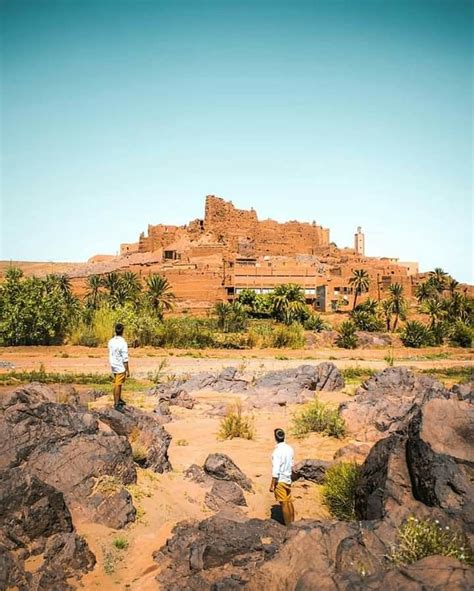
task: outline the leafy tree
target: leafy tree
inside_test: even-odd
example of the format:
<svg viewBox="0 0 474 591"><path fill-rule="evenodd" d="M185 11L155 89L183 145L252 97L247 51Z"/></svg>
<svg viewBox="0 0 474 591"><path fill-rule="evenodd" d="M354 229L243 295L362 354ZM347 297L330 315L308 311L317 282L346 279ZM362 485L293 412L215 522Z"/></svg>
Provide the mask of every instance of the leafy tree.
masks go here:
<svg viewBox="0 0 474 591"><path fill-rule="evenodd" d="M349 282L353 287L354 291L354 297L353 310L355 309L358 296L367 291L369 287L370 283L370 279L367 271L363 269L354 270Z"/></svg>
<svg viewBox="0 0 474 591"><path fill-rule="evenodd" d="M395 332L400 317L403 321L406 318L407 302L403 294L404 290L401 284L396 283L389 286L389 299L391 307L392 312L395 317L393 326L392 331Z"/></svg>
<svg viewBox="0 0 474 591"><path fill-rule="evenodd" d="M447 288L449 291L451 298L453 298L456 292L456 290L459 286L459 282L457 281L453 278L452 278L448 280L447 284Z"/></svg>
<svg viewBox="0 0 474 591"><path fill-rule="evenodd" d="M71 326L79 309L79 303L65 287L65 283L52 276L42 279L36 277L24 278L21 270L7 270L5 281L0 291L0 340L7 345L45 345L61 343Z"/></svg>
<svg viewBox="0 0 474 591"><path fill-rule="evenodd" d="M147 289L145 294L150 307L159 318L162 319L164 311L172 310L175 297L174 293L171 290L171 286L168 280L164 277L158 274L152 274L147 277L146 283Z"/></svg>
<svg viewBox="0 0 474 591"><path fill-rule="evenodd" d="M474 329L470 326L461 320L457 320L451 333L450 340L452 345L461 347L466 348L472 348L474 345Z"/></svg>

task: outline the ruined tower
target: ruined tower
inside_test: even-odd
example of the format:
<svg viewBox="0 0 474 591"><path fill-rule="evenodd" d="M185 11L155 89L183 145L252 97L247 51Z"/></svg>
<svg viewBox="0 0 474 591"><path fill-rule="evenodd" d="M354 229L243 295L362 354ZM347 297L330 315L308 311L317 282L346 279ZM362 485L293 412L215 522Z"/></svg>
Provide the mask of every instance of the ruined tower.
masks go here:
<svg viewBox="0 0 474 591"><path fill-rule="evenodd" d="M357 232L354 236L354 249L356 253L360 255L365 256L365 235L362 233L360 225L358 228L357 226Z"/></svg>

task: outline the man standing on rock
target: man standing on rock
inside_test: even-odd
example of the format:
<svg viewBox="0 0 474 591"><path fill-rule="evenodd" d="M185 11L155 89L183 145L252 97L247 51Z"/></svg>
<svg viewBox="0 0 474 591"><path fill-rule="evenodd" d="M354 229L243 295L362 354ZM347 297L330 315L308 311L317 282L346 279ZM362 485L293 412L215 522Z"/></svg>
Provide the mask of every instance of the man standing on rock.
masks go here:
<svg viewBox="0 0 474 591"><path fill-rule="evenodd" d="M294 520L294 508L291 496L292 469L293 465L294 452L292 447L285 443L285 433L282 429L278 428L274 430L274 436L276 441L276 445L272 455L272 479L269 491L274 493L276 499L280 504L285 525L290 525Z"/></svg>
<svg viewBox="0 0 474 591"><path fill-rule="evenodd" d="M115 327L115 336L109 340L108 345L109 355L109 359L113 376L113 387L114 409L123 413L123 406L127 403L121 398L122 387L126 378L130 376L128 357L128 347L127 343L123 337L124 327L123 323L117 323Z"/></svg>

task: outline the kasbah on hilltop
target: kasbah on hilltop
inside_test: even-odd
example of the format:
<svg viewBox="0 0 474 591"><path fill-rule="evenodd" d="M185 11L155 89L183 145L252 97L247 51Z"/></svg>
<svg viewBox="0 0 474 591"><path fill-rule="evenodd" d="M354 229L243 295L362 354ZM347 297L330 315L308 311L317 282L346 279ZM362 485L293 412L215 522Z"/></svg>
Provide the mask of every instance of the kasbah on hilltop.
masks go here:
<svg viewBox="0 0 474 591"><path fill-rule="evenodd" d="M87 277L93 274L101 275L115 271L133 271L143 278L152 273L159 273L167 278L176 297L175 314L184 311L200 314L211 308L218 301L232 301L243 289L248 288L262 294L270 293L276 286L289 283L299 284L304 290L307 303L320 312L350 311L355 294L350 279L355 270L365 269L369 277L369 288L359 301L365 298L383 299L390 285L396 283L403 286L405 298L414 298L416 286L427 278L427 273L419 274L418 262L403 262L391 257L365 257L365 238L359 226L354 236L354 248L338 248L330 239L330 230L316 224L294 221L279 223L270 219L260 221L255 210L243 210L235 208L231 201L210 195L205 198L205 219L196 219L183 226L157 224L148 226L147 234L141 233L137 242L120 244L120 256L96 255L83 264L13 263L23 269L26 275L39 275L51 272L68 272L74 291L79 295L85 294ZM472 286L461 284L457 288L470 296L474 291Z"/></svg>

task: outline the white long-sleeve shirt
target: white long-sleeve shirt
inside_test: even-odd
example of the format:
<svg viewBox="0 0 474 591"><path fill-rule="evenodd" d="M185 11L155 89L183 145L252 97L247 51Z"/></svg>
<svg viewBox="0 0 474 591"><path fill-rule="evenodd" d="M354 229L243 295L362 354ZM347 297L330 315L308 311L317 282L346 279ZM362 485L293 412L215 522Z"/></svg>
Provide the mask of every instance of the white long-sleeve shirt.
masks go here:
<svg viewBox="0 0 474 591"><path fill-rule="evenodd" d="M108 341L109 356L109 360L111 367L112 373L122 373L126 371L124 364L124 362L128 362L128 347L127 343L123 337L119 336L115 336Z"/></svg>
<svg viewBox="0 0 474 591"><path fill-rule="evenodd" d="M280 442L275 447L272 456L272 477L277 479L278 481L287 484L291 484L292 480L291 480L294 452L292 447L284 442Z"/></svg>

